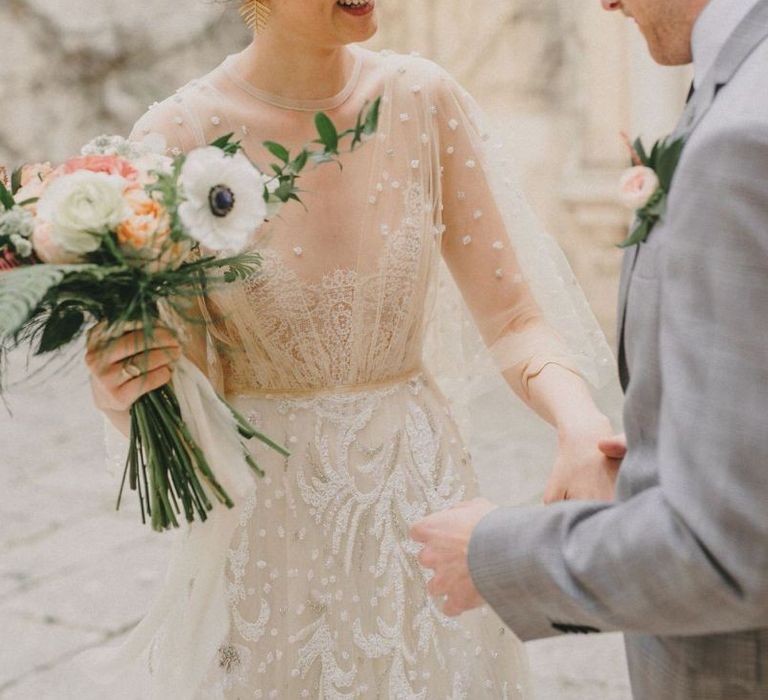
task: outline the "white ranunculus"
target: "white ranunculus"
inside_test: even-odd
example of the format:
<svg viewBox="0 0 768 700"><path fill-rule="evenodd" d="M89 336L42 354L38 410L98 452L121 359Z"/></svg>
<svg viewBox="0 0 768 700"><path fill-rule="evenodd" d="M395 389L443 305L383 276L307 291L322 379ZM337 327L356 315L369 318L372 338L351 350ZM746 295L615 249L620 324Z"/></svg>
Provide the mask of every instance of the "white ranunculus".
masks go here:
<svg viewBox="0 0 768 700"><path fill-rule="evenodd" d="M644 208L660 186L659 178L653 169L643 166L635 166L624 173L620 181L619 196L622 204L630 210L639 210Z"/></svg>
<svg viewBox="0 0 768 700"><path fill-rule="evenodd" d="M216 147L206 147L192 151L187 157L180 176L180 182L185 200L179 207L179 215L189 235L204 246L214 251L239 252L246 248L254 234L260 229L267 215L267 206L263 198L264 179L261 174L241 152L231 156Z"/></svg>
<svg viewBox="0 0 768 700"><path fill-rule="evenodd" d="M80 255L98 250L106 233L115 230L122 221L131 215L131 210L124 197L125 180L118 176L82 170L59 177L46 189L38 204L38 215L52 225L51 241L66 251Z"/></svg>

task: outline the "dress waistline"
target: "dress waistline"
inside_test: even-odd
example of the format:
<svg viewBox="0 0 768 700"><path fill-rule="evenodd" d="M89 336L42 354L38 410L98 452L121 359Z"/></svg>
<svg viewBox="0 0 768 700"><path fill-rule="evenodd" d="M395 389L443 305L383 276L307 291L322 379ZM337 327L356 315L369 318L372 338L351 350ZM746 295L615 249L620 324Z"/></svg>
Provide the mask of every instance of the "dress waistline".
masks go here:
<svg viewBox="0 0 768 700"><path fill-rule="evenodd" d="M260 398L269 399L313 397L327 395L353 394L397 385L416 378L423 374L424 369L420 366L406 372L376 381L351 384L342 384L323 387L287 389L269 389L249 388L243 391L232 392L231 396L247 398Z"/></svg>

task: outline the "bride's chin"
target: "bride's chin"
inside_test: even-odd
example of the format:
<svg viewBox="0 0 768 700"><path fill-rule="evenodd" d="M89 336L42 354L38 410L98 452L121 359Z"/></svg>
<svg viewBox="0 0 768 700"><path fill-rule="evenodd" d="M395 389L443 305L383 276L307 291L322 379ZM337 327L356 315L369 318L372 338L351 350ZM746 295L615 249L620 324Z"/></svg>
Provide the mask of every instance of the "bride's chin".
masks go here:
<svg viewBox="0 0 768 700"><path fill-rule="evenodd" d="M336 20L344 29L346 33L351 33L355 35L354 41L361 41L370 38L377 32L378 26L377 10L375 7L372 11L365 15L357 17L348 13L337 4L335 7Z"/></svg>
<svg viewBox="0 0 768 700"><path fill-rule="evenodd" d="M342 32L345 44L360 43L368 40L372 38L377 34L378 28L378 24L376 21L372 21L364 27L358 27L351 31L347 26L343 28Z"/></svg>

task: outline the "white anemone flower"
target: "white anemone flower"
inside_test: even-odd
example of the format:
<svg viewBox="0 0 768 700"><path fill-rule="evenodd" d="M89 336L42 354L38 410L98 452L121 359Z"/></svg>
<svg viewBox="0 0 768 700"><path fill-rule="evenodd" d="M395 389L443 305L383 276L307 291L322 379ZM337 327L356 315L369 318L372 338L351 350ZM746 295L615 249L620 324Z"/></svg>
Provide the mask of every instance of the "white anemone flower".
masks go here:
<svg viewBox="0 0 768 700"><path fill-rule="evenodd" d="M260 228L267 216L267 206L263 197L264 177L241 152L229 156L217 147L206 147L192 151L187 157L181 172L180 181L185 199L179 208L179 215L190 236L209 249L215 251L240 251L246 248L252 237Z"/></svg>

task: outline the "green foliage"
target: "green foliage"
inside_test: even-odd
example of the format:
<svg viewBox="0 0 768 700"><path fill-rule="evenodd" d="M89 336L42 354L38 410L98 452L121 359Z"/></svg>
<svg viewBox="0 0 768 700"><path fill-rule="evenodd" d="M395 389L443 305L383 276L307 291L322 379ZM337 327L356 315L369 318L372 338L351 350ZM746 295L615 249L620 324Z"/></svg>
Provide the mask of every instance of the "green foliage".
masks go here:
<svg viewBox="0 0 768 700"><path fill-rule="evenodd" d="M0 181L0 202L6 211L10 210L15 206L15 202L14 197L2 181Z"/></svg>
<svg viewBox="0 0 768 700"><path fill-rule="evenodd" d="M315 125L318 132L319 138L316 142L323 145L326 153L338 154L339 134L334 124L325 113L320 112L315 115Z"/></svg>
<svg viewBox="0 0 768 700"><path fill-rule="evenodd" d="M61 348L73 341L82 331L86 318L84 313L79 308L62 305L53 309L44 326L36 354L52 352Z"/></svg>
<svg viewBox="0 0 768 700"><path fill-rule="evenodd" d="M12 339L34 315L40 304L49 291L63 279L67 268L48 265L39 265L19 268L0 274L0 343L4 343Z"/></svg>
<svg viewBox="0 0 768 700"><path fill-rule="evenodd" d="M234 133L231 132L211 142L210 145L214 147L219 148L229 155L233 155L242 149L241 141L233 141Z"/></svg>
<svg viewBox="0 0 768 700"><path fill-rule="evenodd" d="M685 143L684 139L679 139L671 143L665 143L659 149L655 162L655 170L659 178L662 189L666 192L669 193L676 168L681 156Z"/></svg>
<svg viewBox="0 0 768 700"><path fill-rule="evenodd" d="M265 141L263 144L270 153L286 164L288 164L290 157L289 151L282 145L272 141Z"/></svg>
<svg viewBox="0 0 768 700"><path fill-rule="evenodd" d="M15 196L21 187L22 172L22 168L18 168L13 171L11 178L11 193Z"/></svg>

